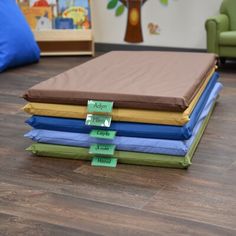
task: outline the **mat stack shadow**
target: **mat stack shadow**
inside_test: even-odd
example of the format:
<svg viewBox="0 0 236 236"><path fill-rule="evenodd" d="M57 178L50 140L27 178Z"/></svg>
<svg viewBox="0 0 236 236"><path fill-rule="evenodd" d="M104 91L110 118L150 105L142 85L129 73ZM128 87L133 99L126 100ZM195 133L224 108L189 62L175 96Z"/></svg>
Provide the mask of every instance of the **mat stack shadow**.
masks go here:
<svg viewBox="0 0 236 236"><path fill-rule="evenodd" d="M24 136L32 139L34 143L27 150L38 156L86 160L93 160L98 157L114 159L120 163L179 168L186 168L191 164L194 153L210 118L222 86L218 81L219 76L216 70L216 55L204 53L146 52L125 52L121 51L108 53L32 87L23 96L29 102L23 109L32 116L26 121L33 129ZM106 110L101 115L102 109L107 106L113 106L110 111ZM91 111L87 101L94 105L96 109ZM112 118L110 123L108 118Z"/></svg>

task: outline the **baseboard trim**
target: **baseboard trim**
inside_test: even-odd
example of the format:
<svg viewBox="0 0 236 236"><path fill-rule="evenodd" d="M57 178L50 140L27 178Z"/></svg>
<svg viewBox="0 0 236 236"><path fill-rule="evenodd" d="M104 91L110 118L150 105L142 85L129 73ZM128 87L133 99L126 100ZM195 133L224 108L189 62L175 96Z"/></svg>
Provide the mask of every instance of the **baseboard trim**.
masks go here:
<svg viewBox="0 0 236 236"><path fill-rule="evenodd" d="M184 48L168 47L149 46L140 45L136 45L118 44L100 43L95 43L95 47L96 51L104 52L115 51L124 50L124 51L128 50L145 51L168 51L185 52L207 52L207 50L205 49Z"/></svg>

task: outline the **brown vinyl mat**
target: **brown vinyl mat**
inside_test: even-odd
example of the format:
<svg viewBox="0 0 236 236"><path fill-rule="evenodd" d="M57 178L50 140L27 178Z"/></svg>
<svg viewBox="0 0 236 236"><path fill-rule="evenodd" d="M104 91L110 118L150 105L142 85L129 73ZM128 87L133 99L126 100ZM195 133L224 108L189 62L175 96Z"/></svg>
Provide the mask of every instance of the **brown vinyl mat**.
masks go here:
<svg viewBox="0 0 236 236"><path fill-rule="evenodd" d="M108 53L56 76L48 80L42 82L29 89L23 96L26 100L33 102L85 105L89 99L110 101L114 101L114 107L157 110L176 111L185 111L201 87L208 75L215 66L216 59L214 54L200 53L162 52L140 51L119 51Z"/></svg>

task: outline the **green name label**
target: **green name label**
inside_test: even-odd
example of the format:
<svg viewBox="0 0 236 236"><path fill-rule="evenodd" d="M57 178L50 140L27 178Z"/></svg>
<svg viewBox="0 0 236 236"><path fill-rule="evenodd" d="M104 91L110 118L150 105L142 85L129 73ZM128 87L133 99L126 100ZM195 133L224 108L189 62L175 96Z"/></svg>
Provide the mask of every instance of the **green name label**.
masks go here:
<svg viewBox="0 0 236 236"><path fill-rule="evenodd" d="M116 158L102 157L93 157L92 162L92 166L108 167L110 167L115 168L117 165L117 160Z"/></svg>
<svg viewBox="0 0 236 236"><path fill-rule="evenodd" d="M111 113L112 111L113 106L113 102L97 101L93 100L89 100L88 103L87 107L87 111L91 113L97 112L98 113Z"/></svg>
<svg viewBox="0 0 236 236"><path fill-rule="evenodd" d="M93 130L90 132L90 136L94 138L110 139L114 139L116 135L116 131L104 130Z"/></svg>
<svg viewBox="0 0 236 236"><path fill-rule="evenodd" d="M87 116L85 124L91 126L108 127L110 127L112 118L110 117L112 116L105 116L99 115L87 114Z"/></svg>
<svg viewBox="0 0 236 236"><path fill-rule="evenodd" d="M91 154L100 155L104 155L113 156L115 151L115 145L111 144L93 144L90 146L89 153Z"/></svg>

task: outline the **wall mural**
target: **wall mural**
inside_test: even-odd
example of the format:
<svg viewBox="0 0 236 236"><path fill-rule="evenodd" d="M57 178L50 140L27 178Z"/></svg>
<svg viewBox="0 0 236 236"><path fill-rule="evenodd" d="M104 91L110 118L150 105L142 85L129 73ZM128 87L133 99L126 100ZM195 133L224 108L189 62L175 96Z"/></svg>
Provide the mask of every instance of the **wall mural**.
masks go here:
<svg viewBox="0 0 236 236"><path fill-rule="evenodd" d="M128 13L126 31L124 40L127 42L132 43L139 43L143 42L142 26L141 21L141 10L142 6L149 0L109 0L109 1L106 8L110 10L113 9L115 10L115 15L118 16L122 15L125 9L126 7L128 11ZM151 23L148 26L148 27L150 34L159 34L159 27L157 24ZM168 5L168 0L160 0L161 4Z"/></svg>
<svg viewBox="0 0 236 236"><path fill-rule="evenodd" d="M158 25L154 23L150 22L147 27L149 31L149 34L154 35L159 35L160 33L160 29L159 25Z"/></svg>

